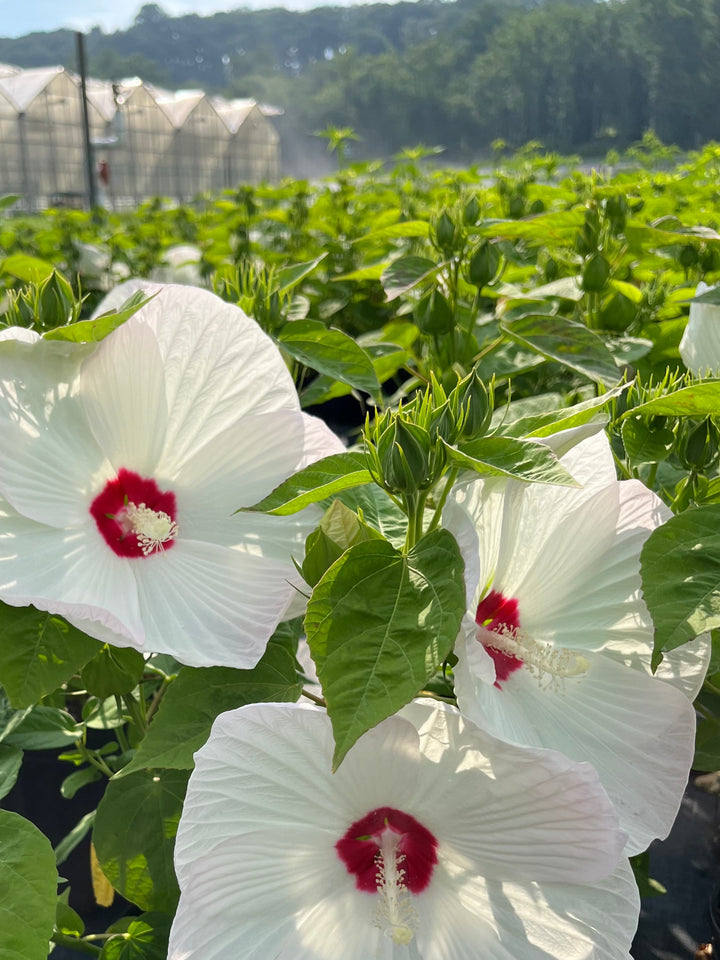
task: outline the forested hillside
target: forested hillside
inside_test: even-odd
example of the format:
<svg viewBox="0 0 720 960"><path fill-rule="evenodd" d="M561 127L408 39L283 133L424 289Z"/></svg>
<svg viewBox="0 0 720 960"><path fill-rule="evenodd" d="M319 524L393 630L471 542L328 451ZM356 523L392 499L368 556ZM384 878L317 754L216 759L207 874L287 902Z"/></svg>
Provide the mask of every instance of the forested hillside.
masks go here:
<svg viewBox="0 0 720 960"><path fill-rule="evenodd" d="M296 12L275 9L170 18L155 3L142 7L131 29L106 36L97 28L88 37L90 71L108 80L134 74L170 87L200 86L230 96L249 96L284 107L286 130L306 134L330 124L353 127L361 138L356 154L385 154L419 142L444 144L451 158L466 159L486 150L496 137L516 146L534 138L553 148L599 153L634 142L651 126L662 139L688 148L720 135L720 115L714 107L720 83L720 0L634 0L542 2L538 0L421 0ZM61 63L74 67L73 33L69 30L0 41L0 60L27 66Z"/></svg>

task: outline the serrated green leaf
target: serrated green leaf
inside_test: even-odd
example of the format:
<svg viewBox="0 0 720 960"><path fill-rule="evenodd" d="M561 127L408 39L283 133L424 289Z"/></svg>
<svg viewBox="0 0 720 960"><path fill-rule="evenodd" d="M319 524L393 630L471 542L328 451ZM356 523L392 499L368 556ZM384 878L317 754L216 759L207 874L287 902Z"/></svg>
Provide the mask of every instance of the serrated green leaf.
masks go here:
<svg viewBox="0 0 720 960"><path fill-rule="evenodd" d="M348 488L373 482L372 476L367 468L365 454L357 451L349 451L341 454L335 454L317 461L286 480L260 502L250 507L240 508L245 511L263 512L275 515L290 515L313 503L335 495Z"/></svg>
<svg viewBox="0 0 720 960"><path fill-rule="evenodd" d="M655 653L671 650L702 633L720 627L720 505L714 504L688 510L670 519L650 535L641 552L641 573L644 598L655 625Z"/></svg>
<svg viewBox="0 0 720 960"><path fill-rule="evenodd" d="M329 329L320 321L300 320L285 324L278 338L279 345L293 357L315 370L374 396L379 394L380 386L371 358L351 337L337 329Z"/></svg>
<svg viewBox="0 0 720 960"><path fill-rule="evenodd" d="M411 255L396 259L384 270L380 278L388 302L393 300L412 289L423 281L435 275L442 265L427 258Z"/></svg>
<svg viewBox="0 0 720 960"><path fill-rule="evenodd" d="M520 438L540 438L550 436L560 431L589 423L600 415L603 407L626 390L628 385L624 383L597 397L566 407L556 407L550 402L550 409L539 413L533 413L502 422L505 411L500 408L493 417L493 425L502 436L510 436ZM509 415L512 416L514 404L509 406ZM526 401L519 401L523 405Z"/></svg>
<svg viewBox="0 0 720 960"><path fill-rule="evenodd" d="M306 635L326 700L336 745L332 768L338 767L348 750L362 734L412 700L452 650L465 609L464 565L457 543L447 530L437 530L421 539L407 555L381 539L361 543L349 549L327 572L314 590L308 605L305 621Z"/></svg>
<svg viewBox="0 0 720 960"><path fill-rule="evenodd" d="M22 762L23 756L23 752L21 748L17 746L0 742L0 799L6 796L15 784Z"/></svg>
<svg viewBox="0 0 720 960"><path fill-rule="evenodd" d="M594 381L614 383L620 379L619 370L612 355L601 338L582 324L564 317L539 315L535 314L500 323L500 327L510 338L530 348L548 359L558 362Z"/></svg>
<svg viewBox="0 0 720 960"><path fill-rule="evenodd" d="M578 486L577 482L559 461L549 447L539 441L505 437L484 437L454 447L442 441L447 453L448 461L457 467L473 471L483 476L502 476L528 482L551 483L569 486Z"/></svg>
<svg viewBox="0 0 720 960"><path fill-rule="evenodd" d="M331 565L348 549L357 543L372 539L382 539L382 535L359 518L356 512L352 510L340 500L336 498L325 513L318 528L308 536L305 547L305 555L302 566L303 579L313 588Z"/></svg>
<svg viewBox="0 0 720 960"><path fill-rule="evenodd" d="M138 290L116 311L109 312L98 317L55 328L43 334L43 339L77 342L99 342L136 313L143 306L155 297L156 293L149 295L145 291Z"/></svg>
<svg viewBox="0 0 720 960"><path fill-rule="evenodd" d="M263 657L252 670L244 670L222 667L198 668L184 667L168 687L156 715L130 764L123 768L120 776L131 775L135 771L147 768L193 769L193 753L206 742L213 722L219 713L253 702L295 702L299 697L303 688L296 675L295 658L286 645L271 641Z"/></svg>
<svg viewBox="0 0 720 960"><path fill-rule="evenodd" d="M53 851L47 838L31 823L15 813L0 809L0 956L5 960L47 960L48 942L53 931L56 911L57 873Z"/></svg>
<svg viewBox="0 0 720 960"><path fill-rule="evenodd" d="M171 922L171 918L168 914L154 912L144 914L136 918L131 918L124 936L110 939L106 942L98 960L166 960Z"/></svg>
<svg viewBox="0 0 720 960"><path fill-rule="evenodd" d="M81 736L82 729L70 714L53 707L35 706L10 733L5 734L3 742L15 745L28 750L61 748L69 746Z"/></svg>
<svg viewBox="0 0 720 960"><path fill-rule="evenodd" d="M93 833L93 840L98 860L107 879L122 895L145 910L175 911L179 892L173 865L174 843L189 776L188 770L155 770L135 772L124 778L111 780L97 809Z"/></svg>
<svg viewBox="0 0 720 960"><path fill-rule="evenodd" d="M98 651L99 643L68 623L62 617L39 610L31 606L19 607L0 604L0 680L13 706L22 707L34 704L42 697L51 693L70 677Z"/></svg>
<svg viewBox="0 0 720 960"><path fill-rule="evenodd" d="M276 276L277 285L273 289L280 293L284 293L290 291L303 279L315 270L318 265L327 257L327 253L323 253L315 259L301 263L288 266L279 270Z"/></svg>
<svg viewBox="0 0 720 960"><path fill-rule="evenodd" d="M127 694L133 690L142 676L145 664L142 654L133 648L117 648L104 643L95 656L86 663L81 671L82 682L89 693L101 699L116 695Z"/></svg>
<svg viewBox="0 0 720 960"><path fill-rule="evenodd" d="M703 418L707 415L720 415L720 380L710 379L678 390L670 395L654 399L635 407L624 414L626 418L637 414Z"/></svg>
<svg viewBox="0 0 720 960"><path fill-rule="evenodd" d="M52 274L54 268L53 264L39 258L25 254L19 253L7 257L0 261L0 273L7 274L26 283L40 283Z"/></svg>
<svg viewBox="0 0 720 960"><path fill-rule="evenodd" d="M659 462L667 458L672 449L675 438L672 431L664 427L654 427L640 416L622 421L621 434L627 457L632 465Z"/></svg>

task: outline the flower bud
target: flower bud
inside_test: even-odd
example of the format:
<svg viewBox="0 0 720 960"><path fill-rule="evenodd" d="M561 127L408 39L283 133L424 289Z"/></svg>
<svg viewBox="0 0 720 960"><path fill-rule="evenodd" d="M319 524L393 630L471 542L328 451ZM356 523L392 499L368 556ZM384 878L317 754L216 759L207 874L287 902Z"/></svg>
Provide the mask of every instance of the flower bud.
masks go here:
<svg viewBox="0 0 720 960"><path fill-rule="evenodd" d="M434 479L431 463L431 440L428 431L417 425L409 422L398 415L378 440L378 448L383 484L391 493L413 493L430 486Z"/></svg>
<svg viewBox="0 0 720 960"><path fill-rule="evenodd" d="M434 289L418 302L414 312L415 320L418 327L423 333L439 335L448 333L453 329L455 322L454 314L446 298L438 289Z"/></svg>
<svg viewBox="0 0 720 960"><path fill-rule="evenodd" d="M435 224L434 232L435 234L435 242L437 246L444 254L449 255L453 253L455 249L457 238L457 231L452 219L445 208L444 208Z"/></svg>
<svg viewBox="0 0 720 960"><path fill-rule="evenodd" d="M604 256L599 253L594 253L586 262L583 268L581 284L584 291L590 293L599 292L604 289L608 281L610 274L610 265Z"/></svg>
<svg viewBox="0 0 720 960"><path fill-rule="evenodd" d="M38 301L38 318L39 325L46 329L51 329L65 325L73 320L74 314L75 300L71 285L56 269L51 274L40 286Z"/></svg>
<svg viewBox="0 0 720 960"><path fill-rule="evenodd" d="M702 422L688 421L684 422L677 449L677 454L683 466L689 470L701 471L710 468L718 459L720 452L718 440L718 430L711 418L707 417Z"/></svg>
<svg viewBox="0 0 720 960"><path fill-rule="evenodd" d="M465 415L462 427L460 438L464 440L470 440L484 436L490 424L493 411L493 391L488 389L475 370L470 375L459 383L457 389L461 408Z"/></svg>
<svg viewBox="0 0 720 960"><path fill-rule="evenodd" d="M470 257L467 272L468 281L480 289L490 283L497 274L500 258L498 249L496 245L487 240L483 240Z"/></svg>
<svg viewBox="0 0 720 960"><path fill-rule="evenodd" d="M466 202L463 209L463 221L465 225L472 226L476 224L480 213L480 206L476 196L472 195Z"/></svg>

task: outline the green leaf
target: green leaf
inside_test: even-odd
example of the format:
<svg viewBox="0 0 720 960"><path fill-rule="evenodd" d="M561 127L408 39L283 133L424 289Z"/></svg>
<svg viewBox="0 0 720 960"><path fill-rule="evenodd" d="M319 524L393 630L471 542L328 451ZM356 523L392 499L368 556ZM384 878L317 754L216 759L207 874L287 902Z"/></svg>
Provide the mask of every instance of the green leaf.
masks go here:
<svg viewBox="0 0 720 960"><path fill-rule="evenodd" d="M34 825L15 813L0 809L0 956L5 960L47 960L48 942L53 931L56 912L57 873L54 855L49 841Z"/></svg>
<svg viewBox="0 0 720 960"><path fill-rule="evenodd" d="M429 279L440 269L441 265L427 258L411 255L397 259L385 269L380 278L388 302L393 300L412 289L424 280Z"/></svg>
<svg viewBox="0 0 720 960"><path fill-rule="evenodd" d="M688 510L672 518L653 532L644 544L641 554L641 572L644 597L655 626L655 653L673 649L702 633L720 626L720 505L713 504Z"/></svg>
<svg viewBox="0 0 720 960"><path fill-rule="evenodd" d="M688 298L689 302L694 303L717 305L720 305L720 287L714 286L699 295Z"/></svg>
<svg viewBox="0 0 720 960"><path fill-rule="evenodd" d="M96 811L92 810L82 818L75 826L57 845L54 851L57 865L60 866L72 852L83 840L92 828L95 821Z"/></svg>
<svg viewBox="0 0 720 960"><path fill-rule="evenodd" d="M656 398L627 411L624 416L629 417L637 414L703 418L708 415L713 415L717 416L720 411L720 380L710 379L678 390L667 396Z"/></svg>
<svg viewBox="0 0 720 960"><path fill-rule="evenodd" d="M699 718L696 737L695 754L692 767L697 770L712 772L720 770L720 718Z"/></svg>
<svg viewBox="0 0 720 960"><path fill-rule="evenodd" d="M621 434L627 457L631 464L636 465L647 463L660 462L667 458L672 449L675 439L673 432L665 427L652 427L650 423L639 416L622 421Z"/></svg>
<svg viewBox="0 0 720 960"><path fill-rule="evenodd" d="M405 514L381 487L375 484L364 485L340 492L338 497L343 503L357 512L367 522L381 533L383 537L399 548L405 543L408 522Z"/></svg>
<svg viewBox="0 0 720 960"><path fill-rule="evenodd" d="M155 770L135 772L124 778L111 780L97 810L93 833L93 840L97 856L105 876L122 895L145 910L175 911L179 892L173 866L174 843L189 775L188 770Z"/></svg>
<svg viewBox="0 0 720 960"><path fill-rule="evenodd" d="M552 406L550 410L518 417L507 422L501 422L506 413L502 409L497 411L493 418L493 427L497 426L498 431L504 436L536 438L548 437L562 430L583 425L594 420L605 406L627 389L627 383L616 387L598 397L594 397L571 406L563 407ZM515 404L510 404L507 415L512 417ZM524 400L517 403L523 404Z"/></svg>
<svg viewBox="0 0 720 960"><path fill-rule="evenodd" d="M58 897L56 907L56 912L55 925L57 930L67 936L81 937L85 930L85 926L81 918L74 909L69 906L68 900L70 892L69 886Z"/></svg>
<svg viewBox="0 0 720 960"><path fill-rule="evenodd" d="M413 221L405 221L394 224L372 231L355 241L355 243L360 244L369 241L373 241L389 239L420 238L429 238L429 223L426 221L415 220Z"/></svg>
<svg viewBox="0 0 720 960"><path fill-rule="evenodd" d="M350 548L327 572L314 590L307 609L305 624L307 638L326 700L336 745L332 766L336 770L349 749L363 733L407 704L421 689L452 650L465 609L464 565L457 543L447 530L437 530L421 539L407 555L382 540L367 541Z"/></svg>
<svg viewBox="0 0 720 960"><path fill-rule="evenodd" d="M23 750L17 746L0 742L0 799L7 795L15 784L22 762L23 756Z"/></svg>
<svg viewBox="0 0 720 960"><path fill-rule="evenodd" d="M282 483L265 498L253 506L241 508L246 511L264 512L275 515L290 515L311 504L337 494L341 491L359 485L372 483L372 476L367 468L365 453L356 451L351 451L326 457L300 471Z"/></svg>
<svg viewBox="0 0 720 960"><path fill-rule="evenodd" d="M532 315L501 323L501 329L511 338L551 360L556 361L592 380L607 383L615 383L620 377L619 370L612 355L601 338L581 323L559 316Z"/></svg>
<svg viewBox="0 0 720 960"><path fill-rule="evenodd" d="M86 663L81 672L81 679L88 692L101 699L116 695L127 694L133 690L142 676L145 664L142 654L133 648L118 648L104 644L96 655Z"/></svg>
<svg viewBox="0 0 720 960"><path fill-rule="evenodd" d="M294 656L286 646L271 641L263 657L252 670L244 670L222 667L199 668L183 667L168 688L155 717L131 762L121 772L122 777L142 768L160 768L193 769L193 753L206 742L213 722L219 713L253 702L294 702L299 698L302 687L297 678Z"/></svg>
<svg viewBox="0 0 720 960"><path fill-rule="evenodd" d="M17 194L8 194L0 197L0 210L4 209L12 205L20 199L21 195Z"/></svg>
<svg viewBox="0 0 720 960"><path fill-rule="evenodd" d="M137 312L141 308L158 294L149 295L145 292L140 290L132 294L119 310L106 313L93 319L81 321L68 325L55 328L43 334L43 339L77 342L99 342L107 336Z"/></svg>
<svg viewBox="0 0 720 960"><path fill-rule="evenodd" d="M13 706L22 707L34 704L42 697L51 693L67 680L97 652L99 645L97 640L92 639L60 617L31 607L16 607L0 603L0 680Z"/></svg>
<svg viewBox="0 0 720 960"><path fill-rule="evenodd" d="M352 510L337 498L325 513L318 528L308 536L305 547L305 555L302 567L303 578L313 588L331 565L348 549L357 543L372 539L382 539L382 535L359 518L356 512Z"/></svg>
<svg viewBox="0 0 720 960"><path fill-rule="evenodd" d="M26 283L40 283L52 274L54 268L53 264L39 258L25 254L14 254L0 261L0 273L8 274Z"/></svg>
<svg viewBox="0 0 720 960"><path fill-rule="evenodd" d="M449 463L462 469L468 469L485 476L503 476L528 482L551 483L578 487L577 483L549 447L539 441L518 439L510 437L484 437L460 445L456 447L441 441L446 449Z"/></svg>
<svg viewBox="0 0 720 960"><path fill-rule="evenodd" d="M81 736L82 728L76 724L72 716L66 712L53 707L35 706L10 733L5 735L4 743L12 744L28 750L68 747Z"/></svg>
<svg viewBox="0 0 720 960"><path fill-rule="evenodd" d="M82 787L101 779L102 774L94 767L84 767L75 771L67 776L63 781L60 788L60 792L63 798L71 800Z"/></svg>
<svg viewBox="0 0 720 960"><path fill-rule="evenodd" d="M163 913L147 913L131 920L124 936L110 939L106 942L98 960L166 960L171 922L171 917Z"/></svg>
<svg viewBox="0 0 720 960"><path fill-rule="evenodd" d="M374 396L379 394L380 386L371 357L348 335L336 329L329 329L318 320L300 320L285 324L278 338L278 343L290 355L313 369Z"/></svg>
<svg viewBox="0 0 720 960"><path fill-rule="evenodd" d="M582 209L577 209L535 215L518 220L488 220L481 223L477 232L497 237L537 240L550 245L555 242L565 246L583 224L584 216Z"/></svg>
<svg viewBox="0 0 720 960"><path fill-rule="evenodd" d="M293 288L303 279L315 270L315 269L326 257L328 253L323 253L315 259L301 263L285 267L278 271L276 276L277 286L273 288L279 293L284 293L289 291Z"/></svg>

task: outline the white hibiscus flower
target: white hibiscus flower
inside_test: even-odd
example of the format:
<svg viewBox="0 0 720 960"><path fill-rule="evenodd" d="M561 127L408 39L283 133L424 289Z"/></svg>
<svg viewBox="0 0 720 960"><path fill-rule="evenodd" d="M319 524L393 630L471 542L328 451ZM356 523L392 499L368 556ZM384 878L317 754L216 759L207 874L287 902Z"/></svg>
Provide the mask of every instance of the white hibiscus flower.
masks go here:
<svg viewBox="0 0 720 960"><path fill-rule="evenodd" d="M649 534L671 514L658 498L637 481L617 482L607 438L600 432L563 454L562 462L583 487L577 488L477 480L459 486L443 520L457 538L466 563L469 615L456 647L455 687L461 712L494 735L517 743L560 750L572 759L591 761L618 810L622 827L629 833L628 855L642 851L653 839L667 834L678 810L693 755L695 719L690 701L703 679L710 648L705 638L670 656L662 673L671 683L652 677L649 666L654 628L641 594L638 555Z"/></svg>
<svg viewBox="0 0 720 960"><path fill-rule="evenodd" d="M156 297L98 345L42 340L3 339L0 352L0 599L15 606L29 604L64 616L92 636L117 645L170 654L188 664L253 667L294 596L292 555L299 556L315 515L285 519L233 512L258 500L307 462L343 449L338 439L319 422L302 414L291 377L271 340L240 310L208 292L183 286L153 287Z"/></svg>
<svg viewBox="0 0 720 960"><path fill-rule="evenodd" d="M255 704L218 716L208 741L196 755L174 852L181 896L170 939L169 960L451 960L626 960L640 906L628 862L618 865L624 839L611 806L590 765L576 764L559 754L507 745L482 732L454 710L424 699L363 735L334 775L329 771L333 747L330 721L324 710L297 704Z"/></svg>
<svg viewBox="0 0 720 960"><path fill-rule="evenodd" d="M689 319L679 346L680 355L686 367L696 376L703 376L709 373L720 373L720 306L709 303L690 303ZM701 281L697 287L695 296L699 296L713 288Z"/></svg>

